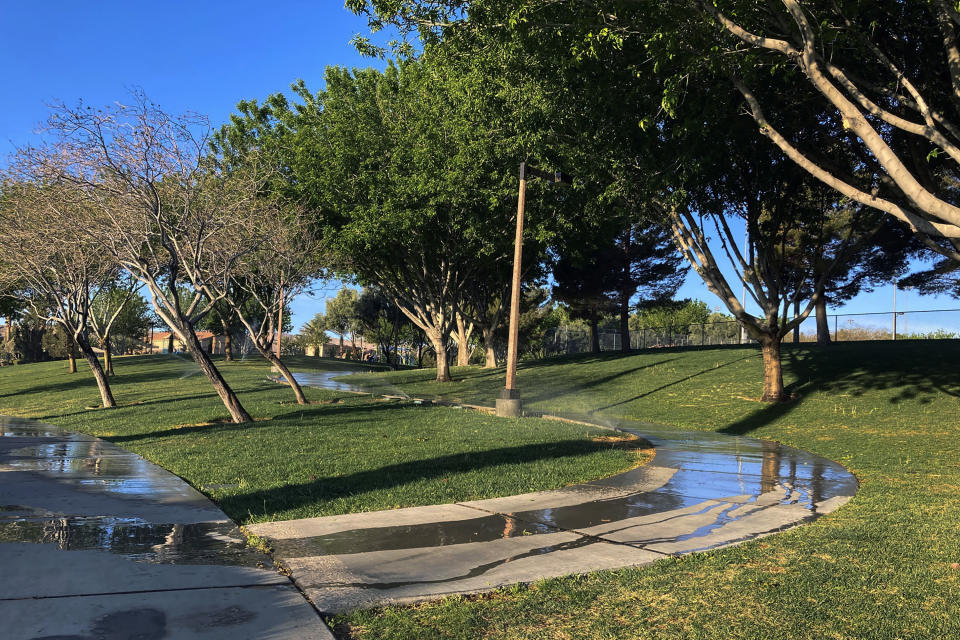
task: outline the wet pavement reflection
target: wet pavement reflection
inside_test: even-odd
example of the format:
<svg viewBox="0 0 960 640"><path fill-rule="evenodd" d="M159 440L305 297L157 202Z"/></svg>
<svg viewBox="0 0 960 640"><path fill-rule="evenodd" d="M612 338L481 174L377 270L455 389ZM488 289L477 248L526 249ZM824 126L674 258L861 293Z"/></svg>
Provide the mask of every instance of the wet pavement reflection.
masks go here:
<svg viewBox="0 0 960 640"><path fill-rule="evenodd" d="M141 562L173 564L197 564L259 566L270 563L269 557L249 547L242 533L210 501L179 478L136 455L110 443L81 434L70 433L24 419L0 417L0 543L30 543L55 545L60 550L105 550Z"/></svg>
<svg viewBox="0 0 960 640"><path fill-rule="evenodd" d="M361 368L356 370L339 370L333 371L299 372L293 374L294 379L302 386L312 387L338 391L361 392L365 390L352 384L337 381L332 378L364 372Z"/></svg>
<svg viewBox="0 0 960 640"><path fill-rule="evenodd" d="M135 561L152 563L245 566L255 567L269 564L268 557L247 545L244 537L237 527L228 523L161 524L146 523L136 518L106 517L71 517L67 518L7 517L0 511L0 543L23 542L55 545L57 549L65 551L88 550L103 550L122 555Z"/></svg>
<svg viewBox="0 0 960 640"><path fill-rule="evenodd" d="M279 557L322 610L334 612L387 603L415 601L446 594L485 591L500 585L581 571L646 564L663 557L719 548L806 523L838 508L857 493L857 480L838 463L774 442L712 432L701 432L614 418L567 414L558 417L614 428L642 437L653 444L656 454L652 463L625 473L557 491L449 505L442 510L426 507L250 526L252 532L269 538ZM297 375L302 384L347 390L358 389L330 380L343 372Z"/></svg>
<svg viewBox="0 0 960 640"><path fill-rule="evenodd" d="M0 581L0 637L6 640L129 638L273 638L277 640L328 640L333 636L289 578L277 572L271 557L248 545L242 532L210 501L178 477L113 444L27 420L0 416L0 561L4 579Z"/></svg>

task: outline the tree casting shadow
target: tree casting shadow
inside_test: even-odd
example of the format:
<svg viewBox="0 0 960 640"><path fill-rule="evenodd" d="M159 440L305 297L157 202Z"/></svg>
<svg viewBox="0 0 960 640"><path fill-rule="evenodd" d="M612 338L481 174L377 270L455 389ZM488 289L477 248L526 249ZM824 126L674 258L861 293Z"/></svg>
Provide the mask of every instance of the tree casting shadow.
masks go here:
<svg viewBox="0 0 960 640"><path fill-rule="evenodd" d="M363 471L345 476L318 478L304 482L220 497L218 501L221 507L235 518L251 515L266 515L373 491L395 488L413 482L479 470L492 466L529 463L537 461L584 455L611 448L609 444L587 440L565 440L552 443L507 447L484 451L447 455L434 458L400 463Z"/></svg>

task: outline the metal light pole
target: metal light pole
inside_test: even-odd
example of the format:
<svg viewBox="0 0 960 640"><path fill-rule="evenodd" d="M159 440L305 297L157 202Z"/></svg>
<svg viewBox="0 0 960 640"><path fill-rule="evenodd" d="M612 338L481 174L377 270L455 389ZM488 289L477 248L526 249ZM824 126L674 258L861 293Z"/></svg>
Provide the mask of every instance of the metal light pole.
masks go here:
<svg viewBox="0 0 960 640"><path fill-rule="evenodd" d="M508 340L508 347L505 386L496 402L496 415L503 417L519 417L522 413L522 403L516 385L516 375L518 348L520 294L522 270L522 250L527 174L546 179L554 183L570 183L572 178L559 172L551 173L527 166L526 162L521 162L519 172L520 180L516 226Z"/></svg>

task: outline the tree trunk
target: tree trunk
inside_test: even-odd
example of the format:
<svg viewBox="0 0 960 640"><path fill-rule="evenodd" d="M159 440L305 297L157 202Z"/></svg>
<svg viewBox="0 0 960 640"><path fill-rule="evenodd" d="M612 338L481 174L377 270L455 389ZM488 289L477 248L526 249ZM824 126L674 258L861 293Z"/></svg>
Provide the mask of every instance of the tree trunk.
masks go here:
<svg viewBox="0 0 960 640"><path fill-rule="evenodd" d="M263 347L256 339L254 343L261 355L271 363L281 374L294 392L298 404L303 405L309 404L303 392L301 387L288 368L275 353L272 349Z"/></svg>
<svg viewBox="0 0 960 640"><path fill-rule="evenodd" d="M591 352L595 354L601 353L598 322L599 322L595 314L590 318L589 327L591 346Z"/></svg>
<svg viewBox="0 0 960 640"><path fill-rule="evenodd" d="M93 350L85 336L82 336L76 339L81 353L88 363L93 374L100 392L102 404L103 408L111 408L116 406L114 398L106 375L102 367L99 359Z"/></svg>
<svg viewBox="0 0 960 640"><path fill-rule="evenodd" d="M114 376L112 351L109 333L104 336L103 342L104 364L105 374L108 376Z"/></svg>
<svg viewBox="0 0 960 640"><path fill-rule="evenodd" d="M234 423L252 422L252 418L246 411L233 391L213 363L209 355L204 351L200 342L191 327L187 327L182 333L186 348L214 387L218 395L229 412Z"/></svg>
<svg viewBox="0 0 960 640"><path fill-rule="evenodd" d="M446 346L446 341L439 330L433 330L427 333L436 354L436 363L437 369L436 382L450 382L451 378L449 370L449 364L447 359Z"/></svg>
<svg viewBox="0 0 960 640"><path fill-rule="evenodd" d="M68 335L66 339L67 341L67 349L69 365L69 373L73 374L77 373L77 366L75 348L75 343L72 338Z"/></svg>
<svg viewBox="0 0 960 640"><path fill-rule="evenodd" d="M497 368L497 362L494 341L494 331L493 327L482 327L482 334L485 350L485 361L484 368L488 369Z"/></svg>
<svg viewBox="0 0 960 640"><path fill-rule="evenodd" d="M456 314L456 328L458 352L457 353L457 366L468 366L470 357L469 340L473 330L473 325L467 326L461 314Z"/></svg>
<svg viewBox="0 0 960 640"><path fill-rule="evenodd" d="M823 347L832 343L829 325L829 319L827 313L827 301L822 295L815 305L815 309L817 329L817 344Z"/></svg>
<svg viewBox="0 0 960 640"><path fill-rule="evenodd" d="M781 347L781 338L764 334L760 341L762 350L764 371L764 383L762 401L767 402L781 402L787 400L783 384L780 347Z"/></svg>
<svg viewBox="0 0 960 640"><path fill-rule="evenodd" d="M339 357L343 357L344 352L343 341L343 334L339 334Z"/></svg>
<svg viewBox="0 0 960 640"><path fill-rule="evenodd" d="M620 351L628 354L631 350L629 327L629 296L626 289L621 291L620 300L620 330L621 340Z"/></svg>
<svg viewBox="0 0 960 640"><path fill-rule="evenodd" d="M798 324L793 330L792 340L794 344L800 344L800 325ZM798 297L794 302L794 315L795 317L800 315L800 301Z"/></svg>
<svg viewBox="0 0 960 640"><path fill-rule="evenodd" d="M232 337L229 326L225 321L221 320L221 324L224 337L224 351L225 361L229 362L234 361Z"/></svg>

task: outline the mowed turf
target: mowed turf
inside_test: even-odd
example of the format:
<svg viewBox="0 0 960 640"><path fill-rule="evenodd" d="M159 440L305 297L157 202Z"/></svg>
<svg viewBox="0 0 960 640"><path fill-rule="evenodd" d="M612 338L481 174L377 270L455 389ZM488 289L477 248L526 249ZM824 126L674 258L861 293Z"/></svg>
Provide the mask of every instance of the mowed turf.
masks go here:
<svg viewBox="0 0 960 640"><path fill-rule="evenodd" d="M185 356L151 356L116 358L113 391L119 407L107 410L88 408L100 404L91 373L81 361L79 373L70 375L63 361L0 368L0 414L28 417L108 439L172 471L215 499L232 518L245 523L452 502L542 490L611 475L637 464L638 454L597 438L610 432L552 421L504 420L470 411L425 406L315 389L305 389L310 405L298 406L289 387L268 381L269 367L257 358L219 366L256 422L237 425L228 422L225 409L196 365ZM301 357L292 363L299 369L344 367L342 363Z"/></svg>
<svg viewBox="0 0 960 640"><path fill-rule="evenodd" d="M827 348L785 345L785 377L797 399L775 407L759 403L762 370L759 352L751 348L651 351L636 355L581 356L533 363L519 369L519 385L529 409L546 411L595 412L614 423L617 416L776 440L844 463L862 482L858 495L844 508L811 524L733 548L658 562L650 567L550 580L477 598L453 598L437 603L356 613L335 619L342 638L466 638L607 639L648 638L775 639L864 638L869 639L960 638L960 343L955 341L840 344ZM443 386L427 381L428 372L353 375L352 380L403 390L412 395L436 395L469 402L490 402L501 382L496 372L455 368L457 382Z"/></svg>

